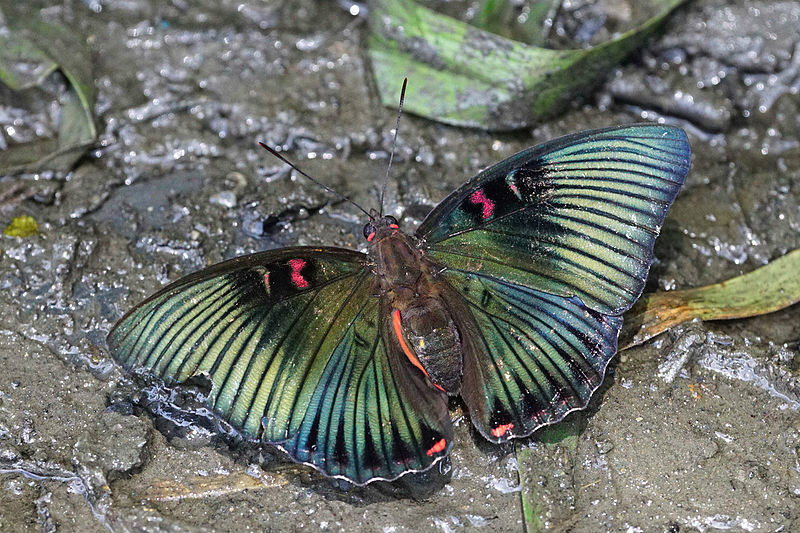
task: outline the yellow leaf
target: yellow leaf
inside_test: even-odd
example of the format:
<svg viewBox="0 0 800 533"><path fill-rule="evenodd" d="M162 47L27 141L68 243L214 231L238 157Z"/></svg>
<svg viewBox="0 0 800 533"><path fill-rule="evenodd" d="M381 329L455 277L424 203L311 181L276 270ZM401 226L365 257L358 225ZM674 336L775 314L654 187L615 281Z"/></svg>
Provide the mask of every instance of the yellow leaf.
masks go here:
<svg viewBox="0 0 800 533"><path fill-rule="evenodd" d="M15 217L5 229L4 232L5 236L24 238L37 234L39 230L38 224L34 218L30 216L25 215L23 216Z"/></svg>

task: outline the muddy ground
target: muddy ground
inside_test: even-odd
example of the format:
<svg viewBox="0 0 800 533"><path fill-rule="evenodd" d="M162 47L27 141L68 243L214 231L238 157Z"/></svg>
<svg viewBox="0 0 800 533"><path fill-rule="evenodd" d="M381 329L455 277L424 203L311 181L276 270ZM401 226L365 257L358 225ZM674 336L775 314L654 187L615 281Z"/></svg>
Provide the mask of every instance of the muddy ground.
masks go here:
<svg viewBox="0 0 800 533"><path fill-rule="evenodd" d="M371 207L387 164L395 112L379 105L364 49L365 21L333 2L87 0L46 3L42 14L89 36L96 90L97 145L70 173L44 172L1 177L0 186L32 193L3 196L2 226L21 214L33 216L41 226L37 236L0 239L0 532L381 531L522 531L520 477L546 530L580 532L800 531L800 307L749 320L689 325L617 356L605 383L587 409L566 421L581 432L573 444L542 442L538 435L499 447L481 440L455 401L456 440L450 462L429 476L359 489L341 486L288 462L274 450L239 442L206 415L188 391L170 392L127 375L107 356L104 335L122 313L170 280L208 264L243 253L293 244L363 247L359 213L293 174L254 144L258 140L280 146L308 172ZM450 127L404 115L387 198L389 211L411 228L452 189L483 167L527 146L572 131L629 122L662 120L686 128L694 150L693 168L658 241L648 290L686 288L719 281L752 270L800 245L800 2L698 0L680 8L657 39L610 76L597 93L535 130L501 135ZM6 142L47 133L48 106L26 111L9 91L0 93L0 117Z"/></svg>

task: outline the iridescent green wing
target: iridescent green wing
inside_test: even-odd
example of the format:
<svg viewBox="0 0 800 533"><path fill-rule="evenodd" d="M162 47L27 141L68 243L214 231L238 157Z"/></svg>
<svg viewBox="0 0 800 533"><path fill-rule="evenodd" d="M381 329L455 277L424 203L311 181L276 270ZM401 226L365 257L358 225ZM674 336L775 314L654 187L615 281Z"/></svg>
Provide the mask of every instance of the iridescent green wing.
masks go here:
<svg viewBox="0 0 800 533"><path fill-rule="evenodd" d="M416 233L426 254L445 269L441 275L466 301L453 294L454 307L459 307L465 357L462 392L475 424L488 439L496 441L529 433L544 424L556 422L571 410L584 407L602 379L608 362L615 352L621 315L641 294L653 256L653 245L668 210L688 172L690 155L687 138L681 129L655 125L636 125L579 133L528 149L486 170L446 198L425 220Z"/></svg>
<svg viewBox="0 0 800 533"><path fill-rule="evenodd" d="M407 472L425 470L447 454L453 439L445 395L431 385L392 344L383 341L392 337L381 300L373 295L374 277L363 254L342 249L288 248L237 258L178 280L132 310L111 331L107 340L113 356L128 369L149 371L177 384L198 375L206 375L212 383L207 405L246 435L282 447L294 460L312 465L325 474L363 484L376 479L393 479Z"/></svg>
<svg viewBox="0 0 800 533"><path fill-rule="evenodd" d="M575 297L565 298L473 273L446 271L441 275L462 298L449 298L456 303L452 308L462 319L460 325L464 363L461 394L469 409L473 423L488 440L499 442L514 437L527 435L542 426L560 421L570 411L584 408L592 394L602 382L607 364L616 352L618 331L622 323L621 317L606 315L588 308Z"/></svg>
<svg viewBox="0 0 800 533"><path fill-rule="evenodd" d="M657 125L634 125L580 133L561 138L521 152L486 170L447 197L423 222L416 233L431 258L449 268L489 275L496 279L566 297L576 296L588 307L606 314L619 315L631 306L641 293L653 255L653 245L668 209L681 186L689 169L689 146L685 133L680 129Z"/></svg>

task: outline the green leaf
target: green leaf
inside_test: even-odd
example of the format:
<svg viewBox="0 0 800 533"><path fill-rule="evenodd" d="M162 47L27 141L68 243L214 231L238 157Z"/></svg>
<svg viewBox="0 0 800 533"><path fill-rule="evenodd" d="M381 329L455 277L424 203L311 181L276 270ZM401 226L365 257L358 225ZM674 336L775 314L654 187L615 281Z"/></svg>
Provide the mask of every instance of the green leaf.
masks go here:
<svg viewBox="0 0 800 533"><path fill-rule="evenodd" d="M13 90L24 90L39 84L58 67L71 85L61 100L61 108L57 139L40 139L22 144L12 145L0 153L0 173L7 174L44 168L67 170L81 157L96 138L93 110L95 95L94 83L91 70L92 59L85 42L74 32L62 25L45 23L38 19L14 12L22 6L13 3L3 11L12 29L11 34L0 39L0 46L6 48L0 54L0 80Z"/></svg>
<svg viewBox="0 0 800 533"><path fill-rule="evenodd" d="M93 61L89 50L81 35L62 25L46 23L38 19L28 16L16 18L13 24L15 30L30 40L42 50L58 67L62 71L73 87L80 101L85 117L86 122L92 124L84 130L91 131L94 136L96 132L93 119L93 108L95 97L95 90L91 67Z"/></svg>
<svg viewBox="0 0 800 533"><path fill-rule="evenodd" d="M800 302L800 249L791 252L749 273L716 284L685 290L645 294L624 316L624 321L619 340L620 349L628 348L639 344L677 325L696 318L704 321L743 318L767 314Z"/></svg>
<svg viewBox="0 0 800 533"><path fill-rule="evenodd" d="M515 39L530 45L542 46L546 40L545 21L553 18L562 0L536 0L525 3L526 17L522 22L516 20L517 12L515 8L515 3L510 0L485 0L480 10L472 22L477 28L511 39Z"/></svg>
<svg viewBox="0 0 800 533"><path fill-rule="evenodd" d="M537 533L549 530L563 518L571 514L571 509L564 507L563 501L569 498L567 494L561 494L562 498L553 498L552 491L571 493L572 487L540 487L536 480L535 473L540 471L541 467L556 469L564 468L570 471L574 468L582 419L578 416L571 416L560 423L544 428L536 433L537 440L545 449L534 456L535 451L528 447L516 446L516 455L521 489L520 493L524 524L526 533Z"/></svg>
<svg viewBox="0 0 800 533"><path fill-rule="evenodd" d="M544 513L543 505L537 500L535 488L532 484L525 483L525 477L523 473L523 467L529 459L531 452L530 448L520 448L518 445L516 453L517 461L520 472L521 500L524 528L526 533L537 533L545 530L545 523L542 517Z"/></svg>
<svg viewBox="0 0 800 533"><path fill-rule="evenodd" d="M44 138L21 144L10 145L6 150L0 151L0 174L11 174L47 168L61 170L68 170L82 157L88 147L93 144L95 137L95 131L93 122L89 122L86 117L85 110L74 88L70 88L61 98L59 126L57 138Z"/></svg>
<svg viewBox="0 0 800 533"><path fill-rule="evenodd" d="M371 9L369 19L371 31L368 41L368 51L382 102L389 107L396 107L399 82L405 77L410 77L404 108L415 114L450 124L496 130L508 130L529 127L560 112L574 98L589 91L656 30L664 19L685 0L664 0L660 12L637 27L604 44L585 50L553 50L531 46L490 33L405 0L377 0Z"/></svg>
<svg viewBox="0 0 800 533"><path fill-rule="evenodd" d="M22 90L39 85L43 80L57 68L57 64L30 40L20 36L14 38L8 35L0 34L0 81L13 90Z"/></svg>

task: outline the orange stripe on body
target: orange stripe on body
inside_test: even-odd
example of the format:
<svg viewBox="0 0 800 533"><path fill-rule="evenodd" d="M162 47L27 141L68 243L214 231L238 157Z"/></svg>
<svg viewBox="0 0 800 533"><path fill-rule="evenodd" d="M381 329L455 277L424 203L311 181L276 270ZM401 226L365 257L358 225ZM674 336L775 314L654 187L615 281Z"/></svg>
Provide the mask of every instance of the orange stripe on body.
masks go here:
<svg viewBox="0 0 800 533"><path fill-rule="evenodd" d="M403 336L402 329L400 311L396 309L393 313L393 327L397 338L403 351L412 364L422 371L426 377L430 380L430 376L429 375L413 351L411 351L407 345ZM433 383L433 385L443 391L445 390L437 384Z"/></svg>

